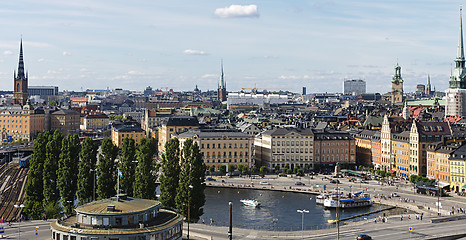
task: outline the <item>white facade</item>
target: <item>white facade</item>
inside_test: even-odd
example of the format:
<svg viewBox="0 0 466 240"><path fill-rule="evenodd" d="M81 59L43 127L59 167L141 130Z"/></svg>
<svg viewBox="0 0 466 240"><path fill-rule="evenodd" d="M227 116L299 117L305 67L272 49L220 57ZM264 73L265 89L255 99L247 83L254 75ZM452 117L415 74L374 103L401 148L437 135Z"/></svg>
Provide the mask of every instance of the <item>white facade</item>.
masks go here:
<svg viewBox="0 0 466 240"><path fill-rule="evenodd" d="M364 80L356 79L352 79L350 80L345 80L343 83L343 93L346 95L356 95L365 94L366 92L366 83Z"/></svg>
<svg viewBox="0 0 466 240"><path fill-rule="evenodd" d="M239 93L228 93L227 102L227 107L229 110L231 105L256 105L260 107L258 108L263 108L264 103L265 104L283 104L288 102L288 95L270 94L259 94Z"/></svg>
<svg viewBox="0 0 466 240"><path fill-rule="evenodd" d="M466 115L466 89L447 89L446 92L446 105L445 114L446 116L461 117L465 117Z"/></svg>

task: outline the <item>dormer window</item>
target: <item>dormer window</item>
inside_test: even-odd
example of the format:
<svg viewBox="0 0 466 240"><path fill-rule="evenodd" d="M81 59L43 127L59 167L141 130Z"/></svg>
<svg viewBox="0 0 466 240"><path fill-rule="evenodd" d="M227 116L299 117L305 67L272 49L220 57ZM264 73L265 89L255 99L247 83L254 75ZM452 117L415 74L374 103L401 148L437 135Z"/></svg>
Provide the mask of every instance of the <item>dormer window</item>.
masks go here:
<svg viewBox="0 0 466 240"><path fill-rule="evenodd" d="M429 132L430 130L428 126L424 126L424 131Z"/></svg>

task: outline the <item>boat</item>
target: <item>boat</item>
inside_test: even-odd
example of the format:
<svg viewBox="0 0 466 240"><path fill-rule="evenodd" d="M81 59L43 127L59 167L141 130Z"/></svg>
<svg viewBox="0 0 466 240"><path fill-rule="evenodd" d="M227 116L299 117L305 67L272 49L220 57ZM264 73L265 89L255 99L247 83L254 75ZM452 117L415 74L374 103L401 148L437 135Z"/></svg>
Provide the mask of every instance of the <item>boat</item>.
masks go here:
<svg viewBox="0 0 466 240"><path fill-rule="evenodd" d="M369 194L367 193L360 192L353 194L349 194L348 196L344 196L332 195L325 199L323 205L328 208L346 208L365 207L373 205L373 201L371 199Z"/></svg>
<svg viewBox="0 0 466 240"><path fill-rule="evenodd" d="M249 206L258 207L262 204L259 201L251 199L243 199L239 201L242 202L244 205Z"/></svg>
<svg viewBox="0 0 466 240"><path fill-rule="evenodd" d="M316 196L316 204L320 204L322 205L324 204L324 200L329 198L331 196L335 196L336 199L337 194L335 193L333 194L323 194Z"/></svg>

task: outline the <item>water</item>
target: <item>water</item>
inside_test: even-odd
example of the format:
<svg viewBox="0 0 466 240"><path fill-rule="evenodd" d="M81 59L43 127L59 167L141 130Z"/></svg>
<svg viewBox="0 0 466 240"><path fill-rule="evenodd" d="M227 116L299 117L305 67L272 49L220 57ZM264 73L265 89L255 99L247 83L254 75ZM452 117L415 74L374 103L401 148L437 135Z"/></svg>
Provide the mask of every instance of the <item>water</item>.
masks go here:
<svg viewBox="0 0 466 240"><path fill-rule="evenodd" d="M302 215L296 211L299 209L305 209L310 212L304 214L304 229L310 230L315 229L334 227L334 225L329 225L327 220L332 219L336 219L335 214L335 209L326 209L320 205L316 205L315 196L310 194L260 190L221 188L209 187L205 189L206 203L204 207L204 214L201 218L200 222L204 219L206 224L210 224L210 219L214 220L213 225L222 226L228 226L229 209L228 204L230 200L233 204L233 226L237 227L253 229L276 230L286 231L297 230L301 230L301 223ZM384 208L384 206L374 204L370 207L346 209L340 209L340 218L350 217L359 214ZM241 205L240 199L255 199L261 202L262 206L259 208ZM387 215L400 214L406 210L398 208L386 212ZM379 213L350 220L357 221L382 215L384 213Z"/></svg>

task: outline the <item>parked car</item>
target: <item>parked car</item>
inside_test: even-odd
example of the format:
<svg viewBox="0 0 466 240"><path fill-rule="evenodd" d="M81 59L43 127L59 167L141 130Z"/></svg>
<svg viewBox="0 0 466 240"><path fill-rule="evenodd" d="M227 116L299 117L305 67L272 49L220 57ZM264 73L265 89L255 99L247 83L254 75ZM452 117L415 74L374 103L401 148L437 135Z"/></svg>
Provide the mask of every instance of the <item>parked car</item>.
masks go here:
<svg viewBox="0 0 466 240"><path fill-rule="evenodd" d="M359 234L356 238L358 240L372 240L372 237L368 236L370 235L363 234Z"/></svg>
<svg viewBox="0 0 466 240"><path fill-rule="evenodd" d="M391 197L401 197L396 193L391 193Z"/></svg>
<svg viewBox="0 0 466 240"><path fill-rule="evenodd" d="M338 183L339 185L340 181L336 179L332 179L330 182L330 183L334 183L334 184Z"/></svg>
<svg viewBox="0 0 466 240"><path fill-rule="evenodd" d="M208 177L204 180L209 181L216 181L216 179Z"/></svg>
<svg viewBox="0 0 466 240"><path fill-rule="evenodd" d="M369 182L365 180L361 180L361 183L368 184Z"/></svg>
<svg viewBox="0 0 466 240"><path fill-rule="evenodd" d="M296 182L295 185L301 186L305 186L305 184L301 182Z"/></svg>
<svg viewBox="0 0 466 240"><path fill-rule="evenodd" d="M279 173L278 176L281 177L285 177L288 176L284 173Z"/></svg>
<svg viewBox="0 0 466 240"><path fill-rule="evenodd" d="M263 185L269 185L271 184L265 181L261 181L260 184Z"/></svg>

